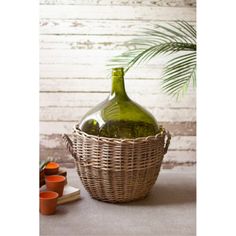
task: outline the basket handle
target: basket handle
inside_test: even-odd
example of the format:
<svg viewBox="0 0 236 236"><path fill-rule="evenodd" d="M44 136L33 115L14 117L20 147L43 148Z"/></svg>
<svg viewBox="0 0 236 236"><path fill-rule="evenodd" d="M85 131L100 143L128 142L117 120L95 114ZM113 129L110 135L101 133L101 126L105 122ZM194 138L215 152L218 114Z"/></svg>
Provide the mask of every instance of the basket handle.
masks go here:
<svg viewBox="0 0 236 236"><path fill-rule="evenodd" d="M62 137L65 143L68 150L71 154L74 159L77 160L76 152L75 154L73 151L73 144L71 140L68 135L64 134Z"/></svg>
<svg viewBox="0 0 236 236"><path fill-rule="evenodd" d="M165 131L166 137L167 135L167 140L165 142L164 151L164 155L167 153L171 138L171 136L169 132L167 131Z"/></svg>

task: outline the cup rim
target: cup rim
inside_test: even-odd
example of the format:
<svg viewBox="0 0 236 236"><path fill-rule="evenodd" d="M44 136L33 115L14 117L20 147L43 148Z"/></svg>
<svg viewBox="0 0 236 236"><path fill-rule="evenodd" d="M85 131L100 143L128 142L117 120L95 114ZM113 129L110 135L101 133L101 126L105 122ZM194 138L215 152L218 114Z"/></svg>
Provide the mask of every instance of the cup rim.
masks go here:
<svg viewBox="0 0 236 236"><path fill-rule="evenodd" d="M45 179L46 182L55 182L53 183L58 182L64 182L65 181L65 177L61 175L48 175L50 176L46 176ZM53 178L56 178L54 177L59 178L57 180L53 180Z"/></svg>
<svg viewBox="0 0 236 236"><path fill-rule="evenodd" d="M40 200L46 200L55 199L59 197L59 194L57 192L51 191L41 191L40 194ZM47 197L43 197L42 195L44 194L51 194L51 196Z"/></svg>
<svg viewBox="0 0 236 236"><path fill-rule="evenodd" d="M59 168L59 164L55 162L49 162L45 167L45 169L50 170ZM51 163L52 163L56 166L55 167L51 167L51 168L46 166Z"/></svg>

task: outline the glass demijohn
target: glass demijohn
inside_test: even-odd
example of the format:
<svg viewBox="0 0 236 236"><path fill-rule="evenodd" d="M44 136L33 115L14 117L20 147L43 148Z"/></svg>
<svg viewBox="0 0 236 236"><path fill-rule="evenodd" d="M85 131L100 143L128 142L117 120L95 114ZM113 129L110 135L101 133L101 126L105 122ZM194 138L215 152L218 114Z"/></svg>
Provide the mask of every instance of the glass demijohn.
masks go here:
<svg viewBox="0 0 236 236"><path fill-rule="evenodd" d="M88 134L105 137L116 138L134 138L150 136L155 135L161 131L154 117L149 112L139 105L130 99L126 93L125 89L124 78L124 73L123 68L112 68L112 86L111 91L108 97L102 102L89 111L82 119L78 126L81 130Z"/></svg>

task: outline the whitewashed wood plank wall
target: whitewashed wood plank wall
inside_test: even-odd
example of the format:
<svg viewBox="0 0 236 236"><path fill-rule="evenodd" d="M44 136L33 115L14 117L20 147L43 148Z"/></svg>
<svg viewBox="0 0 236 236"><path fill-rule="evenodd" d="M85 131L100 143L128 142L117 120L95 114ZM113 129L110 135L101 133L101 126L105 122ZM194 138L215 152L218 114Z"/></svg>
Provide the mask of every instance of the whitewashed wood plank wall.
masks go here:
<svg viewBox="0 0 236 236"><path fill-rule="evenodd" d="M108 60L129 48L127 41L138 35L144 28L156 23L178 20L186 20L195 26L196 20L196 0L40 0L40 133L40 158L44 159L50 156L66 163L71 162L71 158L65 148L61 139L61 133L71 133L73 125L79 121L84 113L106 97L110 88L110 82L107 78L108 71L106 65ZM196 135L196 115L195 92L192 88L187 95L178 102L160 91L160 75L168 57L158 57L146 65L142 65L131 71L126 76L126 84L128 95L152 112L155 116L166 128L170 130L173 136L169 152L165 159L166 163L179 164L188 164L195 163Z"/></svg>

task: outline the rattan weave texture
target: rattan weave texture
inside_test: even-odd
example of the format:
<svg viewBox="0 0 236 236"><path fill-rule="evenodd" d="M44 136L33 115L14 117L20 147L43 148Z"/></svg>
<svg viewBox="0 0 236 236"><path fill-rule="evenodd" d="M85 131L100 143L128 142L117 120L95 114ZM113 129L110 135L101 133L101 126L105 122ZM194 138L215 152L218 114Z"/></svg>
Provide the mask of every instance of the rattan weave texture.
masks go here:
<svg viewBox="0 0 236 236"><path fill-rule="evenodd" d="M116 203L121 202L126 202L138 199L143 198L147 195L154 184L158 176L164 155L167 151L171 139L169 132L164 130L155 136L151 136L142 138L130 139L120 139L101 137L86 134L77 128L75 127L72 136L72 140L66 135L63 136L68 148L75 160L78 173L85 188L93 198L103 201Z"/></svg>

